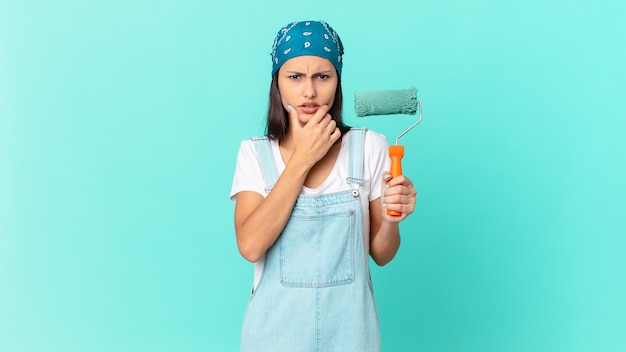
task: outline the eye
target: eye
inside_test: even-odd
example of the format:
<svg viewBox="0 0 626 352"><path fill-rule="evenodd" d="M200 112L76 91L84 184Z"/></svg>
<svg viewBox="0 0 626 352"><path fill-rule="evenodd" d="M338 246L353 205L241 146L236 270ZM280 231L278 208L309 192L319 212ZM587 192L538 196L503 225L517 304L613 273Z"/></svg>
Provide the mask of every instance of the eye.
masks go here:
<svg viewBox="0 0 626 352"><path fill-rule="evenodd" d="M329 77L329 75L323 74L319 74L318 77L319 79L324 80L328 79Z"/></svg>
<svg viewBox="0 0 626 352"><path fill-rule="evenodd" d="M301 77L300 76L299 74L291 74L293 75L289 75L288 78L292 80L295 80Z"/></svg>

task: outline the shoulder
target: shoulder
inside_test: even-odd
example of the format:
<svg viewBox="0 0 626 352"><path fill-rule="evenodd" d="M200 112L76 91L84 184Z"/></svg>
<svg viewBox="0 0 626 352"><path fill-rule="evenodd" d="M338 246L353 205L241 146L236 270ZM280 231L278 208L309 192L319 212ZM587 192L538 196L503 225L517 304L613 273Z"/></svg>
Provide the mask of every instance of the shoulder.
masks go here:
<svg viewBox="0 0 626 352"><path fill-rule="evenodd" d="M253 139L247 139L241 141L239 147L239 154L242 155L248 155L252 153L256 154L254 150L255 148Z"/></svg>
<svg viewBox="0 0 626 352"><path fill-rule="evenodd" d="M372 177L381 174L383 169L388 169L388 151L389 147L386 136L380 133L369 130L366 136L364 149L366 162L369 162L369 167L373 169Z"/></svg>
<svg viewBox="0 0 626 352"><path fill-rule="evenodd" d="M365 134L364 145L364 149L367 154L375 154L386 153L388 148L388 144L386 136L378 132L371 130L367 129Z"/></svg>
<svg viewBox="0 0 626 352"><path fill-rule="evenodd" d="M366 140L365 138L366 143L377 147L381 147L386 148L388 143L387 142L386 136L382 134L372 130L367 130L366 135Z"/></svg>
<svg viewBox="0 0 626 352"><path fill-rule="evenodd" d="M387 154L388 148L388 143L385 135L372 130L366 129L363 148L364 156L366 162L371 162L380 160L384 161ZM354 132L355 128L350 130Z"/></svg>
<svg viewBox="0 0 626 352"><path fill-rule="evenodd" d="M365 132L365 141L366 145L371 145L378 146L382 145L386 147L387 143L387 141L386 136L378 132L369 129L363 128L351 128L349 132L348 133L349 136L353 135L356 130L364 130Z"/></svg>
<svg viewBox="0 0 626 352"><path fill-rule="evenodd" d="M237 159L239 164L245 165L246 164L251 164L251 162L258 160L258 154L255 145L255 140L258 138L254 138L246 139L241 141L239 147Z"/></svg>
<svg viewBox="0 0 626 352"><path fill-rule="evenodd" d="M251 138L243 140L240 143L239 149L239 153L250 154L256 155L256 144L260 142L265 143L267 143L264 141L269 141L271 146L272 145L276 143L266 137L251 137Z"/></svg>

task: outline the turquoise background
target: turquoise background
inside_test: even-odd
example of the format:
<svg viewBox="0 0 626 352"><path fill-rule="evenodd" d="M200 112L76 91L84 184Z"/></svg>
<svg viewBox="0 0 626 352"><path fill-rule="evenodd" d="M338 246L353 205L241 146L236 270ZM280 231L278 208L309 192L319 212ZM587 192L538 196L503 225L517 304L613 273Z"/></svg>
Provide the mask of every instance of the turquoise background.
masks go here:
<svg viewBox="0 0 626 352"><path fill-rule="evenodd" d="M372 271L380 317L384 351L626 351L626 64L626 4L622 1L334 1L172 1L0 1L0 351L237 351L240 326L252 280L252 266L237 254L233 224L233 205L228 199L239 141L263 133L270 69L269 53L276 30L291 20L325 19L339 32L346 47L344 74L345 113L348 124L368 127L388 135L389 141L415 120L411 116L354 118L353 91L417 87L424 106L424 122L400 140L407 150L402 166L420 190L415 214L402 224L403 244L394 262Z"/></svg>

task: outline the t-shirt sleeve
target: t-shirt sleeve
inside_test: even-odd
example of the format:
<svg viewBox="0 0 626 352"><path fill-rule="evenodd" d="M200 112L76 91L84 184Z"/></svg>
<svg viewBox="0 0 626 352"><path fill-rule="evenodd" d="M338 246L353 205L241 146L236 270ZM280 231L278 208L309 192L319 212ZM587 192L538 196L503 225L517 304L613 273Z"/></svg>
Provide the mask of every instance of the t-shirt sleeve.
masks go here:
<svg viewBox="0 0 626 352"><path fill-rule="evenodd" d="M381 197L381 185L382 175L384 171L389 171L391 161L387 154L388 154L388 143L385 136L379 133L369 130L368 130L366 135L365 146L365 151L368 162L368 170L370 179L369 202Z"/></svg>
<svg viewBox="0 0 626 352"><path fill-rule="evenodd" d="M244 191L253 191L258 193L265 197L266 195L264 181L259 163L257 157L256 149L254 147L252 140L245 140L241 142L238 153L230 196L230 200L234 202L238 193Z"/></svg>

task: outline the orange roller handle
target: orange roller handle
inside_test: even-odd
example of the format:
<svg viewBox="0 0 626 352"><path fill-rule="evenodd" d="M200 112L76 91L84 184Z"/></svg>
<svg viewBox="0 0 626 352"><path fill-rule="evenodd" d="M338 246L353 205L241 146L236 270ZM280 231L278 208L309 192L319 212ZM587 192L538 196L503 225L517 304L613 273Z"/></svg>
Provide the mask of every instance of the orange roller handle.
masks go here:
<svg viewBox="0 0 626 352"><path fill-rule="evenodd" d="M402 169L401 160L404 155L404 146L393 145L389 147L389 157L391 158L391 162L390 173L392 177L396 177L402 175ZM400 212L391 210L387 210L387 215L394 216L400 216L403 214Z"/></svg>

